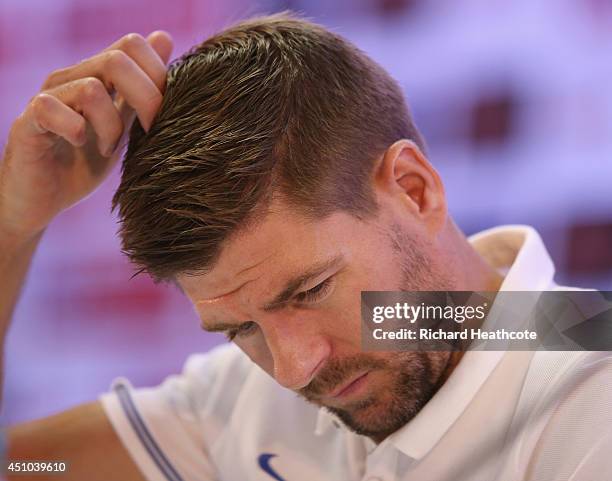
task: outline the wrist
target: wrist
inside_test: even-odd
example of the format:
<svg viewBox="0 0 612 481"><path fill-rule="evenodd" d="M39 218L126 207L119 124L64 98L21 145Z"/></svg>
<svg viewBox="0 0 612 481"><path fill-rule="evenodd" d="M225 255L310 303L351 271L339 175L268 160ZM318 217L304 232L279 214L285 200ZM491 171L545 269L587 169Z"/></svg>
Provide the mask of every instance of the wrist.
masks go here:
<svg viewBox="0 0 612 481"><path fill-rule="evenodd" d="M0 262L3 262L20 255L22 253L27 253L36 248L41 238L44 233L44 229L38 232L29 234L25 233L19 233L12 231L4 226L0 222Z"/></svg>
<svg viewBox="0 0 612 481"><path fill-rule="evenodd" d="M18 219L15 215L11 215L7 206L8 202L3 202L2 192L0 190L0 257L6 257L1 254L8 252L15 252L23 249L33 244L36 245L43 234L46 227L38 228L28 227L26 223L22 219Z"/></svg>

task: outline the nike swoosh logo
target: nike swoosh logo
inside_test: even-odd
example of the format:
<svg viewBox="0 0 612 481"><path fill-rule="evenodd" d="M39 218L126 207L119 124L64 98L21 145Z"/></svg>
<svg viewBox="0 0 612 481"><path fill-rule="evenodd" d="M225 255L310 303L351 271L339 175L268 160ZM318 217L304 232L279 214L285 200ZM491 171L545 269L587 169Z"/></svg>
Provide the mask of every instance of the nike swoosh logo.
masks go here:
<svg viewBox="0 0 612 481"><path fill-rule="evenodd" d="M262 470L268 474L273 478L278 481L287 481L279 475L270 465L270 460L278 455L275 454L267 453L262 453L258 458L258 463Z"/></svg>

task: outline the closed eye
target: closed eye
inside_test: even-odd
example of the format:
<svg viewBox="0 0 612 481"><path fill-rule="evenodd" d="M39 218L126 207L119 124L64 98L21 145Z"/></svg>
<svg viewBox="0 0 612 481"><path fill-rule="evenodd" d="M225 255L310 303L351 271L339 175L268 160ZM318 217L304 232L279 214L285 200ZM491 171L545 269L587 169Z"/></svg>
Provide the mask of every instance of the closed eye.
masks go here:
<svg viewBox="0 0 612 481"><path fill-rule="evenodd" d="M322 301L324 299L329 295L333 288L333 275L310 289L299 293L294 296L294 301L299 304L311 304ZM235 328L225 331L226 338L231 341L237 338L246 337L254 333L258 326L256 322L248 321Z"/></svg>
<svg viewBox="0 0 612 481"><path fill-rule="evenodd" d="M303 304L313 303L318 302L324 299L331 292L333 276L326 279L320 283L308 290L299 293L294 296L294 300L298 303Z"/></svg>
<svg viewBox="0 0 612 481"><path fill-rule="evenodd" d="M225 335L229 341L233 340L237 337L241 337L246 336L253 333L257 326L256 322L249 321L242 324L236 328L225 331Z"/></svg>

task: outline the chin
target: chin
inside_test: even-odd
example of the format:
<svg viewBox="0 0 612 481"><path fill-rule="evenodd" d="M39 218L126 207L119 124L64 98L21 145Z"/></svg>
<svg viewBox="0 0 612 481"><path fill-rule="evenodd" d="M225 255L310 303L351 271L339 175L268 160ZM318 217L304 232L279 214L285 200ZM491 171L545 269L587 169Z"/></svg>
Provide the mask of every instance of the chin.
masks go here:
<svg viewBox="0 0 612 481"><path fill-rule="evenodd" d="M343 408L328 407L327 409L336 415L351 430L357 434L364 435L376 439L382 439L396 431L409 422L422 408L422 403L418 400L398 399L385 395L383 399L371 397Z"/></svg>

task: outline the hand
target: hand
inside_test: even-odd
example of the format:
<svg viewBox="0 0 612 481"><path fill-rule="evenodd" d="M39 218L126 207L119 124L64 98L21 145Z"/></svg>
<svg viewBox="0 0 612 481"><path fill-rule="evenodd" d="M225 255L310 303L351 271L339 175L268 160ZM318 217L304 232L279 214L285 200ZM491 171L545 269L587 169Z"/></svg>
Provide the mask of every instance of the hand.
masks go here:
<svg viewBox="0 0 612 481"><path fill-rule="evenodd" d="M136 34L126 35L101 52L75 65L55 71L47 78L38 94L33 97L11 128L0 168L0 236L22 242L39 235L57 214L90 194L107 176L119 157L119 144L137 115L144 129L148 130L161 104L166 78L166 66L172 50L172 40L166 32L155 31L146 38Z"/></svg>

